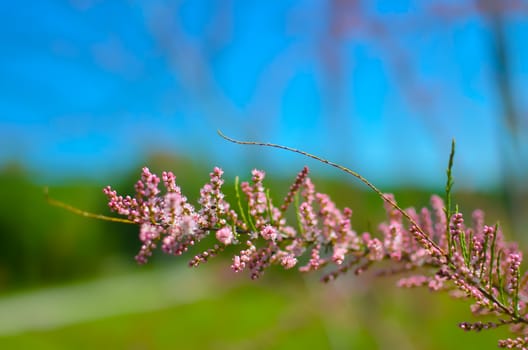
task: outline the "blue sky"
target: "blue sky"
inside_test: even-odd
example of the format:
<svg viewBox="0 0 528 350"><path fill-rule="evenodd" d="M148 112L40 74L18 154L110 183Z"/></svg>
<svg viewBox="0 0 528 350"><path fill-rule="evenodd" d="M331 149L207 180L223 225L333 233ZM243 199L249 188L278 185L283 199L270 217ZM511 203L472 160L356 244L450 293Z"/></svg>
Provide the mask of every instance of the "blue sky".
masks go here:
<svg viewBox="0 0 528 350"><path fill-rule="evenodd" d="M146 163L149 155L158 151L183 155L206 164L224 166L231 175L258 166L274 173L293 175L307 160L272 150L248 148L228 144L216 135L217 128L235 137L281 143L313 152L357 169L376 182L441 186L451 138L458 139L457 169L460 184L470 187L494 186L506 170L501 160L526 155L528 60L528 16L512 11L506 13L505 32L515 105L523 119L518 131L520 142L513 151L503 122L501 104L494 78L496 67L492 53L493 35L488 21L471 2L429 1L371 1L367 2L311 1L72 1L3 2L0 7L0 168L16 161L48 181L81 176L100 180Z"/></svg>

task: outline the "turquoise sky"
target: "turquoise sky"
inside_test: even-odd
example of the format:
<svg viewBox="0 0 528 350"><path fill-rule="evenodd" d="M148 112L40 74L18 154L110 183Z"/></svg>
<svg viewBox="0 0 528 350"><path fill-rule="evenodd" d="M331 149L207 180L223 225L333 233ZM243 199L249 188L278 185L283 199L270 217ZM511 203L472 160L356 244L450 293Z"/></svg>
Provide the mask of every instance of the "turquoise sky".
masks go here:
<svg viewBox="0 0 528 350"><path fill-rule="evenodd" d="M457 183L471 187L494 186L510 169L503 164L506 157L519 168L526 169L528 108L528 5L523 1L503 14L506 48L515 107L521 120L517 128L519 142L513 146L504 125L502 103L496 87L497 64L493 53L494 33L482 9L468 1L91 1L5 1L0 4L0 168L16 162L48 181L81 176L103 181L110 176L146 164L149 154L163 152L186 156L211 166L224 166L230 176L260 166L272 173L294 175L302 165L315 163L274 150L247 148L228 144L216 135L217 128L234 137L274 142L301 148L350 166L380 184L442 185L451 137L458 140Z"/></svg>

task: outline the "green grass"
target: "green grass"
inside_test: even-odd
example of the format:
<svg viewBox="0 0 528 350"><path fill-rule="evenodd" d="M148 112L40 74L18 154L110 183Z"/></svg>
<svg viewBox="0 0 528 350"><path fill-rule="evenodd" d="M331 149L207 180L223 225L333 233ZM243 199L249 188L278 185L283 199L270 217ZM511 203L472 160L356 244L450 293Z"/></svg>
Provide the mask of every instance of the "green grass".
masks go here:
<svg viewBox="0 0 528 350"><path fill-rule="evenodd" d="M247 281L246 276L234 277L221 262L194 271L180 268L140 270L134 273L24 294L17 294L0 299L0 333L4 329L0 342L0 349L93 349L102 348L125 349L396 349L494 349L498 338L506 336L504 330L477 333L466 333L457 328L457 322L471 320L466 303L441 294L432 294L425 290L400 290L392 287L392 281L347 276L337 283L326 285L316 282L316 277L300 278L270 272L258 281ZM9 318L19 325L8 332L4 331ZM47 320L51 322L31 323L36 319ZM55 309L55 316L49 312Z"/></svg>

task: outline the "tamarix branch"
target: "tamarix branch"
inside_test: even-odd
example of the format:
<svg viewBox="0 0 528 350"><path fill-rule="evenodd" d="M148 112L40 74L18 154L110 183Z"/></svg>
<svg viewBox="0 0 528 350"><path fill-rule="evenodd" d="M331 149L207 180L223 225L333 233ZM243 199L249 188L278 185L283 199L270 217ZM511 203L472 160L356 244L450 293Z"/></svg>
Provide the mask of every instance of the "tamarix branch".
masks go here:
<svg viewBox="0 0 528 350"><path fill-rule="evenodd" d="M161 179L144 167L140 179L136 184L134 196L120 196L109 186L104 189L111 210L125 217L120 219L87 213L50 198L50 203L86 216L139 225L140 252L135 256L138 263L145 264L158 247L166 254L180 255L210 235L214 235L216 245L190 258L189 265L194 267L223 252L228 245L239 251L232 257L231 269L236 272L248 271L252 279L260 277L268 266L277 265L287 269L298 268L302 273L326 268L321 280L328 282L349 271L359 275L381 260L390 262L386 275L403 274L397 283L399 287L425 287L432 291L447 291L454 296L472 300L471 311L477 315L486 315L491 321L458 324L465 331L476 331L508 325L513 336L498 342L499 348L528 348L528 274L521 275L520 269L522 254L515 243L505 242L500 225L485 225L483 211L475 210L468 221L457 208L453 211L451 201L451 191L453 184L452 170L455 146L453 141L447 172L446 193L445 201L435 194L431 198L431 209L400 208L392 194L385 194L361 175L347 168L305 152L276 144L238 141L218 133L225 139L235 143L279 148L301 154L337 168L355 177L379 195L383 201L387 216L386 221L379 224L377 232L356 232L351 225L352 210L348 208L339 209L327 194L317 192L306 167L301 170L281 203L273 203L269 191L264 185L265 173L256 169L251 172L251 180L246 182L235 181L235 202L229 204L223 192L223 171L216 166L210 174L210 180L201 189L197 206L189 203L171 172L162 172ZM296 213L294 222L288 221L286 213L291 206ZM165 190L160 190L161 181Z"/></svg>

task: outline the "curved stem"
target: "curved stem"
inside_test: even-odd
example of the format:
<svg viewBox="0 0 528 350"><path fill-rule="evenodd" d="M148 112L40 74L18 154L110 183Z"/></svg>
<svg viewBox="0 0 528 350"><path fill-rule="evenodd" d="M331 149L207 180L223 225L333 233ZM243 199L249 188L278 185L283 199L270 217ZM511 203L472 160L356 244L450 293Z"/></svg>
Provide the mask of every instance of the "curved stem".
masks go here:
<svg viewBox="0 0 528 350"><path fill-rule="evenodd" d="M445 253L434 241L430 239L414 219L392 199L384 194L381 190L360 174L348 168L341 165L320 157L301 150L277 144L263 142L247 141L240 141L227 136L217 129L218 134L227 141L237 144L262 146L276 148L300 154L318 161L338 169L353 176L366 185L405 217L413 225L414 225L419 232L428 243L443 255L447 257Z"/></svg>
<svg viewBox="0 0 528 350"><path fill-rule="evenodd" d="M127 219L105 216L106 215L97 214L85 211L77 208L58 200L54 199L49 196L49 192L47 186L44 189L44 195L47 202L51 205L59 207L65 209L78 215L86 217L93 218L106 221L123 223L130 224L136 224L135 222Z"/></svg>

